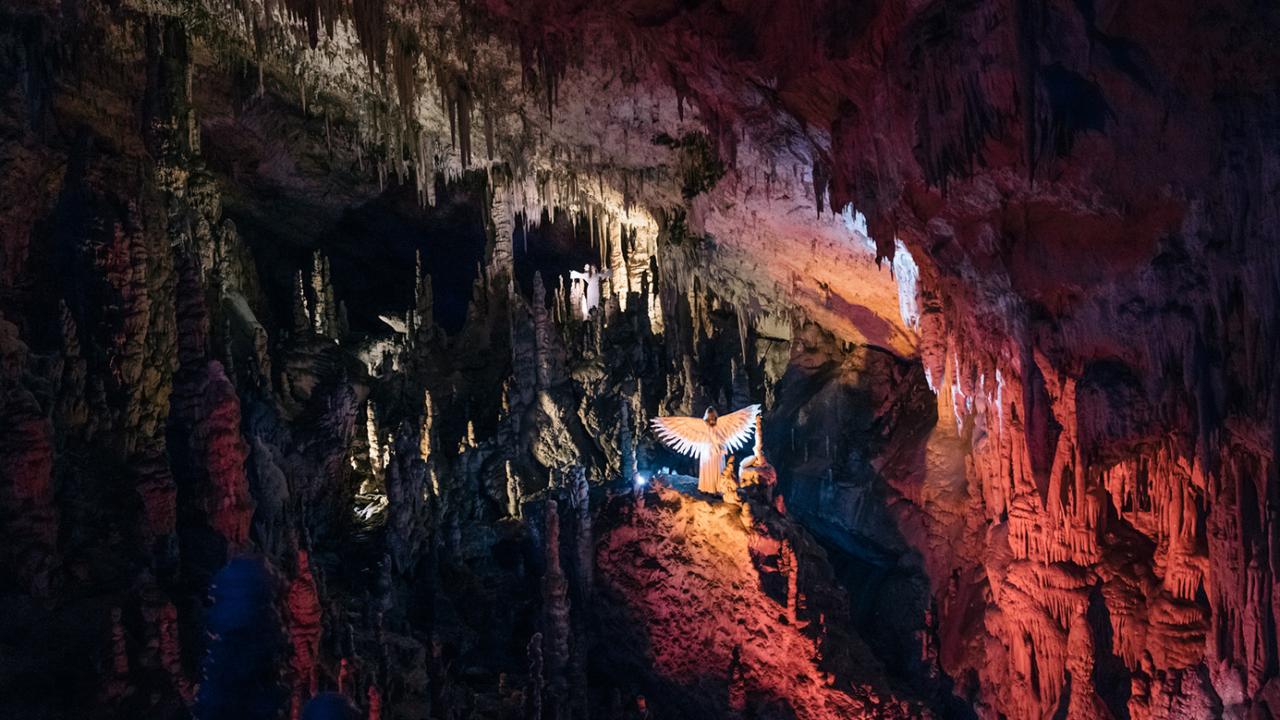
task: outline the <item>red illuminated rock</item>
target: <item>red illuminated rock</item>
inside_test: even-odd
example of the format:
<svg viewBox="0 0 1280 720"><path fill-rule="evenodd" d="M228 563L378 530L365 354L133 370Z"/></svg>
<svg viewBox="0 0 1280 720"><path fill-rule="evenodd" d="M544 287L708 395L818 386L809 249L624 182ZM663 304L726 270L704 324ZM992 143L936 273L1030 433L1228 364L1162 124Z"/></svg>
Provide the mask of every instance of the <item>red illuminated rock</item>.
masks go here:
<svg viewBox="0 0 1280 720"><path fill-rule="evenodd" d="M286 625L291 651L289 662L289 685L291 689L291 716L297 716L313 692L312 686L317 664L319 647L323 632L321 607L307 552L303 550L298 550L293 578L289 584L286 600Z"/></svg>
<svg viewBox="0 0 1280 720"><path fill-rule="evenodd" d="M608 601L617 607L611 623L630 616L634 625L624 648L612 651L621 656L634 651L652 663L654 676L690 694L681 701L692 704L710 717L734 709L769 713L782 706L799 718L874 717L925 717L929 713L890 696L869 657L825 657L824 650L831 646L815 609L793 623L789 618L795 602L787 590L801 564L790 551L790 562L780 562L790 543L773 535L787 526L765 506L756 505L762 524L743 523L739 506L694 500L673 489L658 488L647 501L601 533L597 562ZM789 568L780 582L781 598L766 591L765 576L782 571L779 565ZM819 554L802 562L825 563ZM671 701L650 697L650 703ZM819 578L823 570L810 570Z"/></svg>
<svg viewBox="0 0 1280 720"><path fill-rule="evenodd" d="M195 438L202 453L210 484L205 506L211 525L227 542L232 552L248 547L253 505L249 493L245 473L245 462L248 451L240 431L240 405L234 389L217 360L208 364L208 383L205 389L202 408L204 415L195 427Z"/></svg>
<svg viewBox="0 0 1280 720"><path fill-rule="evenodd" d="M910 372L883 375L855 388L880 425L876 456L829 457L814 480L770 450L777 467L743 463L741 494L749 511L692 512L685 501L646 499L637 525L656 532L627 538L622 527L605 537L598 576L636 604L659 672L679 685L704 668L676 642L676 625L709 648L715 710L759 706L763 694L792 705L799 715L857 711L871 691L825 687L813 656L836 623L806 582L810 554L795 539L758 532L752 490L920 581L923 605L903 644L985 717L1265 717L1280 712L1276 68L1278 21L1269 3L383 2L196 3L194 21L165 2L22 3L0 23L7 85L0 105L0 516L15 588L34 595L115 596L147 558L172 592L159 632L168 675L180 678L179 627L199 638L198 585L155 542L206 522L234 553L250 549L250 477L241 426L251 424L263 467L271 465L270 535L313 532L362 578L383 577L350 557L351 423L370 386L391 416L437 388L450 444L473 418L464 472L442 459L433 480L450 496L445 557L423 558L418 477L399 477L393 561L462 572L440 584L466 598L442 602L435 587L341 588L334 622L351 622L341 653L355 653L375 618L429 594L430 622L500 632L486 614L526 562L487 534L568 464L623 470L624 482L637 458L581 434L607 435L620 374L646 389L635 391L634 414L682 409L711 397L761 391L770 409L803 399L773 395L820 325L842 343L838 366L872 346L922 374L937 395L937 425L890 433L902 415L933 415L899 399L920 385ZM488 207L473 208L492 231L468 331L449 339L448 363L424 346L447 341L431 323L431 287L415 276L413 353L381 348L380 364L362 363L336 291L357 287L381 296L386 257L408 264L399 230L380 226L379 245L339 248L362 212L410 214L393 207L400 193L424 205L482 183L496 193ZM559 293L550 312L540 294L525 307L514 235L569 207L584 226L605 293L593 318L564 324ZM549 546L538 669L545 649L548 685L562 684L578 628L570 629L569 591L593 578L582 560L591 534L580 535L568 564L579 566L569 585L555 541ZM224 304L234 303L255 358L235 358ZM801 437L796 454L816 469L831 440ZM515 478L511 506L479 489L480 479ZM804 482L840 489L846 502L806 502ZM220 191L253 242L239 245L222 217ZM905 605L899 585L871 591L882 608ZM516 417L492 441L494 408ZM407 617L391 618L413 656ZM647 706L662 708L662 688L646 688Z"/></svg>

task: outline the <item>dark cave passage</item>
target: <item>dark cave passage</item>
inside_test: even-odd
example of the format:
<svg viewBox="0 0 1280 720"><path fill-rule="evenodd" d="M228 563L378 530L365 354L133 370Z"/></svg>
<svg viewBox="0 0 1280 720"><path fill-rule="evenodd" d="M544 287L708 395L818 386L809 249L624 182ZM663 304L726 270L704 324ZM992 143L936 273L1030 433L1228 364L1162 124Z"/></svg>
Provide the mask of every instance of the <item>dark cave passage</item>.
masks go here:
<svg viewBox="0 0 1280 720"><path fill-rule="evenodd" d="M541 275L547 295L552 295L562 279L567 283L571 272L582 272L588 267L600 267L600 250L593 248L590 230L585 224L577 223L562 209L557 208L549 212L543 211L535 224L526 224L523 216L517 216L513 239L515 277L525 297L532 297L534 273Z"/></svg>
<svg viewBox="0 0 1280 720"><path fill-rule="evenodd" d="M415 188L405 185L393 187L370 202L347 211L320 244L330 259L335 295L349 299L351 330L366 332L386 332L386 326L377 316L403 314L413 301L415 264L421 259L422 271L432 278L435 320L447 333L454 334L462 329L475 280L483 260L485 237L482 199L484 190L482 175L471 175L463 182L440 187L435 207L421 208Z"/></svg>
<svg viewBox="0 0 1280 720"><path fill-rule="evenodd" d="M391 330L378 316L401 316L413 304L416 263L432 280L435 320L448 334L461 331L483 256L485 233L482 205L483 177L473 175L464 183L442 186L437 205L427 208L420 206L414 187L395 185L363 204L345 210L332 226L317 225L308 237L280 237L254 225L252 218L241 215L237 219L262 259L257 268L275 312L285 318L295 302L297 274L310 278L316 251L329 261L335 294L344 299L352 332L385 336Z"/></svg>

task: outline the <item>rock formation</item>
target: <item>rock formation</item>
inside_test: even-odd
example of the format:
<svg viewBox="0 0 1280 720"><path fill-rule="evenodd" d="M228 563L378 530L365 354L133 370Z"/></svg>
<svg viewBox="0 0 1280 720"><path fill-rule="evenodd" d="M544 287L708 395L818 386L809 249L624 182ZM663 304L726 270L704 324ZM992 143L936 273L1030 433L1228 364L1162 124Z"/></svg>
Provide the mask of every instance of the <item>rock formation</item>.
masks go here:
<svg viewBox="0 0 1280 720"><path fill-rule="evenodd" d="M0 6L0 605L0 717L569 717L638 716L1096 718L1270 718L1280 713L1280 555L1277 546L1280 330L1278 12L1272 3L920 2L619 2L376 0L37 0ZM649 419L754 403L769 409L754 448L715 502L685 495L682 463L645 431Z"/></svg>
<svg viewBox="0 0 1280 720"><path fill-rule="evenodd" d="M542 654L544 673L550 707L548 711L556 718L567 714L569 686L567 673L570 651L570 604L568 583L561 565L560 550L560 524L556 501L552 500L546 504L546 521L544 541L546 545L546 569L542 580L543 620L542 624L543 648Z"/></svg>
<svg viewBox="0 0 1280 720"><path fill-rule="evenodd" d="M619 513L602 535L597 559L602 577L606 622L620 624L620 639L605 649L610 662L635 664L640 657L653 658L643 677L632 679L632 688L663 688L661 693L645 692L656 713L684 712L716 717L745 704L771 716L820 717L922 717L926 711L889 698L876 663L865 648L834 641L818 628L804 627L821 613L837 615L846 601L839 593L824 599L831 604L812 608L804 624L788 617L794 601L787 593L787 573L794 583L797 561L787 536L798 529L763 504L748 505L746 509L689 498L672 489L658 487L643 508ZM830 572L823 552L808 540L815 577ZM670 556L682 558L677 565L662 560ZM828 646L842 648L828 655Z"/></svg>

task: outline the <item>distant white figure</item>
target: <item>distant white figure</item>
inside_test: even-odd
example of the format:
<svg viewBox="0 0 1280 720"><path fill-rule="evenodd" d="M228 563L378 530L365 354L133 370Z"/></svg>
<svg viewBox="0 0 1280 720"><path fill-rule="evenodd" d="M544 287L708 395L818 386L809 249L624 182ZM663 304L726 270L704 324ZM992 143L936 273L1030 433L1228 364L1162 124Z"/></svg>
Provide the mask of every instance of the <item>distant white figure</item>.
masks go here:
<svg viewBox="0 0 1280 720"><path fill-rule="evenodd" d="M658 417L652 419L652 427L660 439L669 447L677 452L700 459L698 490L711 494L717 494L719 480L724 467L726 454L742 447L752 436L761 406L754 404L724 416L719 416L714 407L708 407L702 418L690 417Z"/></svg>
<svg viewBox="0 0 1280 720"><path fill-rule="evenodd" d="M571 297L578 301L583 320L589 316L590 311L598 306L600 301L600 287L601 273L589 264L584 266L583 272L570 271L571 289Z"/></svg>

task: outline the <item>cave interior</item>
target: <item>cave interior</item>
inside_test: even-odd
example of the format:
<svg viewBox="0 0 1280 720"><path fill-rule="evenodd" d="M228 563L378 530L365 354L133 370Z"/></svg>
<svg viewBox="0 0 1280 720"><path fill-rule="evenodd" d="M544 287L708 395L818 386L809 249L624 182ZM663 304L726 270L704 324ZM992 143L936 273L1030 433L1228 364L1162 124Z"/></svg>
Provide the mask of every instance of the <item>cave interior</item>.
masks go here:
<svg viewBox="0 0 1280 720"><path fill-rule="evenodd" d="M0 0L0 718L468 720L957 718L964 720L1275 720L1280 714L1280 5L1264 1L960 0Z"/></svg>

